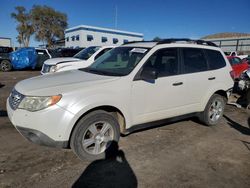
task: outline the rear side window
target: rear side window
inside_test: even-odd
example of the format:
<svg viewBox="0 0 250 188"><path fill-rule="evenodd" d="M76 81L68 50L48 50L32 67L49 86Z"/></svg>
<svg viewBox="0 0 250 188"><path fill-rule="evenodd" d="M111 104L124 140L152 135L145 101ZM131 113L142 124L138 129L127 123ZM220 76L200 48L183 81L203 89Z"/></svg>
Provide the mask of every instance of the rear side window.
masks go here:
<svg viewBox="0 0 250 188"><path fill-rule="evenodd" d="M204 50L206 54L208 60L209 68L210 70L214 70L219 69L226 66L226 63L222 55L219 51L211 50L206 50L208 49Z"/></svg>
<svg viewBox="0 0 250 188"><path fill-rule="evenodd" d="M206 71L208 70L207 63L207 62L204 55L203 50L196 48L184 48L182 49L183 55L183 65L184 73L192 73Z"/></svg>
<svg viewBox="0 0 250 188"><path fill-rule="evenodd" d="M149 67L154 68L157 70L159 78L160 77L162 77L176 75L178 74L178 52L177 48L165 48L167 49L163 49L159 50L150 57L145 64L144 67Z"/></svg>

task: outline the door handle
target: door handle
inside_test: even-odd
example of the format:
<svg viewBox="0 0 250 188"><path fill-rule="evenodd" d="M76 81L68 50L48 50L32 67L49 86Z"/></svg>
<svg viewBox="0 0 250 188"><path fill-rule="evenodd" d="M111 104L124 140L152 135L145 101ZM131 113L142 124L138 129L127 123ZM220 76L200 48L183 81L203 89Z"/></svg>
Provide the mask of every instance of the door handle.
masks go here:
<svg viewBox="0 0 250 188"><path fill-rule="evenodd" d="M176 86L183 85L183 82L177 82L175 83L171 84L174 86Z"/></svg>
<svg viewBox="0 0 250 188"><path fill-rule="evenodd" d="M215 80L217 78L215 77L212 77L208 78L208 80Z"/></svg>

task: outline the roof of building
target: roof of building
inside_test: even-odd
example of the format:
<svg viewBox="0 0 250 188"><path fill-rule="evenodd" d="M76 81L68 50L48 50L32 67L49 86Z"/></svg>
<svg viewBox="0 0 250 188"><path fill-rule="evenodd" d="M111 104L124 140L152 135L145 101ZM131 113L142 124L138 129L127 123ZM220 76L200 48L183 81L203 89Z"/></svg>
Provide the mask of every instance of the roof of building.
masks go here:
<svg viewBox="0 0 250 188"><path fill-rule="evenodd" d="M126 31L111 29L107 28L97 27L85 25L81 25L77 26L74 27L70 28L69 28L65 30L65 33L68 33L81 30L86 30L88 31L99 32L113 34L123 35L127 36L138 37L143 38L143 34L141 33L130 32Z"/></svg>
<svg viewBox="0 0 250 188"><path fill-rule="evenodd" d="M204 37L201 38L204 39L214 39L229 38L241 38L248 37L249 39L250 35L249 33L243 33L229 32L225 32L223 33L219 33L208 35Z"/></svg>

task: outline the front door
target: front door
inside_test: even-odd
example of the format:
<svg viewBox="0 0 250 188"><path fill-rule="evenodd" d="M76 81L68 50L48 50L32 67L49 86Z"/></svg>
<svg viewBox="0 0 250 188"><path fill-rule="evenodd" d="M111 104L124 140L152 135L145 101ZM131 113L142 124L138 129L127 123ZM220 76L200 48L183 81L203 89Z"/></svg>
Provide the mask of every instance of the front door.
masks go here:
<svg viewBox="0 0 250 188"><path fill-rule="evenodd" d="M154 80L137 80L133 81L132 88L132 105L133 123L134 125L166 118L181 115L183 112L183 106L185 106L185 82L184 75L179 75L180 71L179 56L179 52L178 48L167 48L165 49L161 49L155 52L147 61L143 66L142 69L148 67L155 68L158 73L158 78Z"/></svg>

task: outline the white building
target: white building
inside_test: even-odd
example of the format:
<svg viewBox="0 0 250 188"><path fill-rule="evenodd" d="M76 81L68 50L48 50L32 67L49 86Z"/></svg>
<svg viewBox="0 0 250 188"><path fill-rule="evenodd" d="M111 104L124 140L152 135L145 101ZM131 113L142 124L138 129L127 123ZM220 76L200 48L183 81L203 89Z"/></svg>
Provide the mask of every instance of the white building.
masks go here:
<svg viewBox="0 0 250 188"><path fill-rule="evenodd" d="M65 30L65 46L68 47L81 47L98 46L113 45L117 46L130 41L139 41L143 40L143 34L118 30L96 27L84 25L81 25L71 28Z"/></svg>
<svg viewBox="0 0 250 188"><path fill-rule="evenodd" d="M0 46L9 47L11 47L11 39L9 38L4 37L0 37Z"/></svg>

